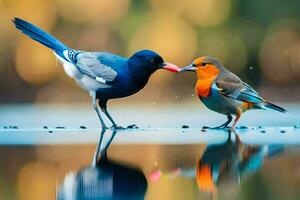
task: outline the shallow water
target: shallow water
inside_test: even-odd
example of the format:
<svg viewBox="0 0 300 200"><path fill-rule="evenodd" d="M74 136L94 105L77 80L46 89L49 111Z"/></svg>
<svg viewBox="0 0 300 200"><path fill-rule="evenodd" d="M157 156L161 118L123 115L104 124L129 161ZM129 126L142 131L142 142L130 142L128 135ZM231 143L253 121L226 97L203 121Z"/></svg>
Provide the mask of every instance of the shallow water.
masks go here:
<svg viewBox="0 0 300 200"><path fill-rule="evenodd" d="M102 134L95 124L90 123L95 119L86 112L82 112L78 109L72 110L68 107L63 109L53 110L48 107L41 108L21 106L18 113L10 107L1 107L0 150L1 163L0 168L0 199L31 199L90 199L146 199L150 200L165 199L179 200L198 199L300 199L300 131L297 115L299 110L297 106L291 105L292 111L289 115L273 115L263 113L257 122L257 114L250 114L239 125L248 126L234 130L202 130L201 125L210 125L222 122L223 118L205 111L192 113L185 119L184 114L188 110L173 111L169 108L157 109L160 114L156 116L153 109L140 111L137 115L130 114L126 116L127 109L116 110L113 114L122 115L120 122L129 121L142 126L138 129L114 132L109 130ZM153 120L149 128L145 121L148 117ZM198 119L206 118L203 123L197 124ZM192 128L181 128L182 125L187 125ZM165 119L163 124L160 119Z"/></svg>

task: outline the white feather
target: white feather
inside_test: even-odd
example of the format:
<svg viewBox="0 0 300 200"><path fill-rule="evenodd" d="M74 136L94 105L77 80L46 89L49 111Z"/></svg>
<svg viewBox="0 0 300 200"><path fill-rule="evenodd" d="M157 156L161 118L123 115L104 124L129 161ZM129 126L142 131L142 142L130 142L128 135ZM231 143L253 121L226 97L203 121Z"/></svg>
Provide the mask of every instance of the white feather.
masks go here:
<svg viewBox="0 0 300 200"><path fill-rule="evenodd" d="M67 60L71 62L70 58L69 60L68 51L70 50L66 50L62 52L64 53L63 54Z"/></svg>
<svg viewBox="0 0 300 200"><path fill-rule="evenodd" d="M103 78L99 77L96 77L96 80L103 83L107 83L106 82Z"/></svg>
<svg viewBox="0 0 300 200"><path fill-rule="evenodd" d="M75 65L67 61L60 56L58 55L54 52L54 53L56 57L63 66L64 68L65 73L70 77L73 78L79 74L77 73L80 73L78 69L77 69Z"/></svg>

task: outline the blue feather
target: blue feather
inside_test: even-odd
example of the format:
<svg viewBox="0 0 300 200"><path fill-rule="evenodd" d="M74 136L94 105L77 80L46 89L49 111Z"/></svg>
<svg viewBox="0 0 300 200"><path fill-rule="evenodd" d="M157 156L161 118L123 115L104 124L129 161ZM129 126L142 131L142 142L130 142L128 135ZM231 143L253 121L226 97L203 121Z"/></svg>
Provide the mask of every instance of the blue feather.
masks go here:
<svg viewBox="0 0 300 200"><path fill-rule="evenodd" d="M63 53L63 51L70 49L64 44L57 39L52 36L48 33L39 28L32 24L24 20L19 18L15 18L13 21L17 29L21 30L22 32L34 40L44 45L53 50L57 54L63 58L67 60Z"/></svg>
<svg viewBox="0 0 300 200"><path fill-rule="evenodd" d="M244 90L240 92L240 94L235 98L238 100L254 103L260 103L264 102L264 99L254 90L250 87L249 87Z"/></svg>

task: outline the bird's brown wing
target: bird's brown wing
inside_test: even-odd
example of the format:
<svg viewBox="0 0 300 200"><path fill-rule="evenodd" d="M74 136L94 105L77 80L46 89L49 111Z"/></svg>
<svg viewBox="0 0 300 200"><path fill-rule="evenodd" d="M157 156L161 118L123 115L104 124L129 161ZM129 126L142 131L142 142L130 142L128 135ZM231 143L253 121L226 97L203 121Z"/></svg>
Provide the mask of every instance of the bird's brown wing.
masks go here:
<svg viewBox="0 0 300 200"><path fill-rule="evenodd" d="M252 87L245 83L238 77L234 74L229 72L222 74L217 78L215 82L218 90L222 95L238 100L247 102L256 103L260 103L264 102L264 100Z"/></svg>

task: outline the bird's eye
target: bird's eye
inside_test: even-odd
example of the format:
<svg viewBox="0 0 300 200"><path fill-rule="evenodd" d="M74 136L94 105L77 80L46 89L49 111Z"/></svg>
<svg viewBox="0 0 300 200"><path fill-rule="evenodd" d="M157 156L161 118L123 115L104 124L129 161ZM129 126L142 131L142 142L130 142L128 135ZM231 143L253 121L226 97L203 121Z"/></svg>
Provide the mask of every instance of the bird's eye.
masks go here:
<svg viewBox="0 0 300 200"><path fill-rule="evenodd" d="M207 63L202 62L201 64L202 66L206 66Z"/></svg>
<svg viewBox="0 0 300 200"><path fill-rule="evenodd" d="M156 61L153 59L151 59L150 62L153 63Z"/></svg>

